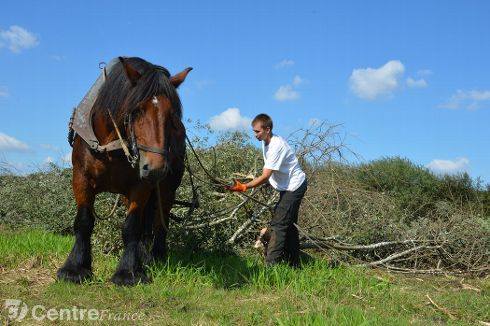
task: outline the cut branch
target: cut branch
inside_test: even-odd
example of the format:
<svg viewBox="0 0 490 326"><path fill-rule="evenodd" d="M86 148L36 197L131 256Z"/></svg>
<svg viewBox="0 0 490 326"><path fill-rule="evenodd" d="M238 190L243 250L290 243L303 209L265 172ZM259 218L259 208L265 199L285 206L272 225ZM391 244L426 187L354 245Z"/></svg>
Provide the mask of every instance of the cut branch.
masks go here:
<svg viewBox="0 0 490 326"><path fill-rule="evenodd" d="M429 300L432 305L437 309L445 314L452 320L456 320L456 317L445 308L441 306L440 306L432 300L428 294L426 294L426 296Z"/></svg>
<svg viewBox="0 0 490 326"><path fill-rule="evenodd" d="M406 255L410 253L421 249L428 248L438 248L436 247L431 247L425 246L421 245L423 246L417 246L395 254L393 254L383 259L377 261L361 264L357 266L368 267L380 265Z"/></svg>

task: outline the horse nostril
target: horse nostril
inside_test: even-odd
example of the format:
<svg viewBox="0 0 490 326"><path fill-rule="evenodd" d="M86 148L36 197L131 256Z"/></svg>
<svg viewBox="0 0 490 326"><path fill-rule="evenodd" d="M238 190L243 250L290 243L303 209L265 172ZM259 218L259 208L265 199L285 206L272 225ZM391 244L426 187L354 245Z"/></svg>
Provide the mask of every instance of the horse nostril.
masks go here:
<svg viewBox="0 0 490 326"><path fill-rule="evenodd" d="M149 169L149 168L148 164L145 164L142 169L145 171L148 171Z"/></svg>

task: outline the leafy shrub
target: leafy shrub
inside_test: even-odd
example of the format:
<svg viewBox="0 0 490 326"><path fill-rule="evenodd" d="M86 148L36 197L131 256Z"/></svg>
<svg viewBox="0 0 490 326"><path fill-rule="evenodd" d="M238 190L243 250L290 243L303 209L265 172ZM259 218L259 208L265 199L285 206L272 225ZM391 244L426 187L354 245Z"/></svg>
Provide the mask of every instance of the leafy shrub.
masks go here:
<svg viewBox="0 0 490 326"><path fill-rule="evenodd" d="M19 176L11 174L5 174L0 176L0 221L16 227L31 227L40 228L59 233L67 233L71 232L73 217L75 213L75 206L71 189L71 169L61 169L53 165L51 165L49 170L31 174L28 176Z"/></svg>
<svg viewBox="0 0 490 326"><path fill-rule="evenodd" d="M466 174L447 176L436 176L423 167L399 157L385 158L358 165L342 163L339 143L329 146L325 133L318 137L307 131L306 136L298 135L299 141L291 140L308 175L308 188L300 212L300 234L303 238L306 233L317 238L334 237L348 243L363 244L410 239L439 243L440 247L415 255L401 258L393 263L409 268L430 268L442 266L449 269L476 270L489 265L490 235L490 189L484 187L479 180L474 181ZM192 250L233 250L250 246L258 231L270 218L271 210L252 200L224 191L222 185L211 180L188 147L187 159L193 173L193 181L198 187L200 206L192 216L186 217L187 208L176 207L171 211L177 218L171 221L170 244ZM0 174L0 223L15 227L36 227L59 233L71 233L76 209L71 190L71 169L61 169L53 165L50 170L23 176L6 173ZM262 154L251 142L246 134L238 132L215 134L205 126L198 125L198 134L191 139L196 151L207 172L221 180L241 179L262 173ZM114 205L116 194L99 194L95 207L98 217L93 238L94 248L105 253L118 251L122 248L121 227L125 217L125 207L117 207L114 215L107 219ZM404 249L400 247L385 247L374 250L349 252L328 251L331 257L346 261L373 261ZM186 173L177 195L177 199L188 201L192 198L190 174ZM272 204L273 192L270 187L263 187L253 192L255 200ZM329 127L328 136L337 135ZM236 233L241 227L245 231ZM233 210L240 204L240 210Z"/></svg>
<svg viewBox="0 0 490 326"><path fill-rule="evenodd" d="M412 219L426 216L437 210L440 205L452 205L456 204L462 206L477 202L478 200L477 196L478 188L474 183L467 173L454 175L436 176L424 167L415 164L406 159L398 157L384 158L360 165L355 172L358 180L363 184L366 189L388 194L397 200L400 208L405 210L410 213Z"/></svg>

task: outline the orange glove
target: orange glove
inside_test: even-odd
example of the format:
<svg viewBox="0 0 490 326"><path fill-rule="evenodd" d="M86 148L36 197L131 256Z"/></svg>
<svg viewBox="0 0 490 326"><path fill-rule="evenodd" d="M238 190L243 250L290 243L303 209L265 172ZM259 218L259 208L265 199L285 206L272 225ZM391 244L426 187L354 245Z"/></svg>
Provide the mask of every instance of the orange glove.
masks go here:
<svg viewBox="0 0 490 326"><path fill-rule="evenodd" d="M248 189L247 188L246 184L244 184L238 181L239 180L234 180L234 185L232 186L225 186L226 189L232 191L240 192L244 192Z"/></svg>

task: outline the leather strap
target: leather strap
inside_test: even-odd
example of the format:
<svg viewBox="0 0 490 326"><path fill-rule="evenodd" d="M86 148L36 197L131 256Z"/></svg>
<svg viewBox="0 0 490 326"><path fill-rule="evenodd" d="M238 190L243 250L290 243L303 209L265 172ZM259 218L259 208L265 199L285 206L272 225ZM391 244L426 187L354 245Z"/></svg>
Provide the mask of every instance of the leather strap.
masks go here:
<svg viewBox="0 0 490 326"><path fill-rule="evenodd" d="M100 89L105 81L106 77L110 72L113 67L119 60L117 57L109 62L90 89L74 111L72 118L71 127L89 146L94 151L102 153L122 149L121 140L117 139L101 146L93 130L92 121L92 109L98 95ZM152 147L140 144L137 144L137 148L145 151L159 154L164 156L168 156L168 150L165 148L160 148ZM127 141L123 141L127 148L129 146ZM136 143L135 138L132 142Z"/></svg>
<svg viewBox="0 0 490 326"><path fill-rule="evenodd" d="M159 148L148 146L141 144L137 144L137 148L147 152L150 152L160 154L164 156L167 156L168 154L168 150L164 148Z"/></svg>

